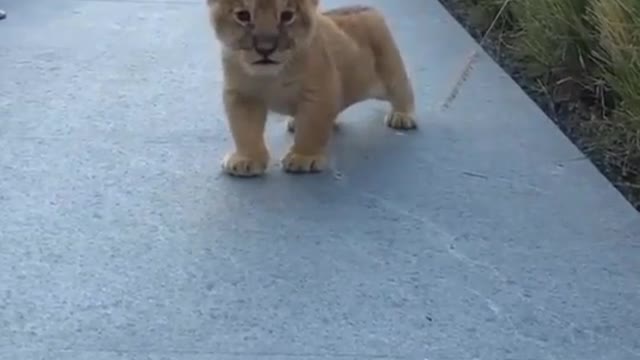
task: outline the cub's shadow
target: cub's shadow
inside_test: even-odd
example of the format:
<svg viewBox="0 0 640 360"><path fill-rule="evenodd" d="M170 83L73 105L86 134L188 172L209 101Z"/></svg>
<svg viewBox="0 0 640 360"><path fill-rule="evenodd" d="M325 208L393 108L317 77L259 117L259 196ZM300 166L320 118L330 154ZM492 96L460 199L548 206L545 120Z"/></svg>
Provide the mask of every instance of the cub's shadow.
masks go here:
<svg viewBox="0 0 640 360"><path fill-rule="evenodd" d="M353 106L339 115L337 127L332 136L329 151L329 168L322 173L298 175L284 173L279 162L293 141L293 134L288 131L286 117L273 115L268 124L266 136L272 158L266 175L260 178L248 179L228 179L224 181L246 190L263 187L272 191L281 186L286 187L288 193L299 191L303 192L316 191L323 188L335 189L336 183L356 185L361 182L374 181L379 178L392 175L401 176L411 176L412 171L424 161L425 154L429 152L428 147L432 146L430 140L429 117L423 113L418 113L419 128L415 130L395 130L385 125L384 119L390 109L385 103L370 102Z"/></svg>

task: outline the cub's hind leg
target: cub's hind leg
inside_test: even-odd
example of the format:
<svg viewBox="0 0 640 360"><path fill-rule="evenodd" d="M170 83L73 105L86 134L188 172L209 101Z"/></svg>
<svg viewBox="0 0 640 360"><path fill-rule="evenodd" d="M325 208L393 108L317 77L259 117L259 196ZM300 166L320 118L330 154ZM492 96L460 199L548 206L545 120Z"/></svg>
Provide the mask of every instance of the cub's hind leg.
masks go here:
<svg viewBox="0 0 640 360"><path fill-rule="evenodd" d="M371 37L373 42L372 47L376 61L376 72L382 83L386 94L386 100L390 102L392 110L387 116L385 122L390 128L407 130L417 128L417 124L415 116L415 111L414 94L400 53L390 31L384 23L384 20L380 15L379 20L381 26L378 27L375 36Z"/></svg>

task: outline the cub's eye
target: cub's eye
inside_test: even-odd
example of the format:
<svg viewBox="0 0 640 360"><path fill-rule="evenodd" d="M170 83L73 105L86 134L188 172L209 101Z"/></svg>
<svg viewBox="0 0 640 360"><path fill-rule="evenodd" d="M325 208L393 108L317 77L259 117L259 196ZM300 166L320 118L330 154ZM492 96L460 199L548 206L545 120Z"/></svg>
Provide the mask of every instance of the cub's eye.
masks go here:
<svg viewBox="0 0 640 360"><path fill-rule="evenodd" d="M241 11L236 11L234 14L237 21L244 24L251 22L251 14L249 11L243 10L239 10Z"/></svg>
<svg viewBox="0 0 640 360"><path fill-rule="evenodd" d="M288 24L292 22L293 21L295 16L293 12L294 11L286 10L280 14L280 22L284 24Z"/></svg>

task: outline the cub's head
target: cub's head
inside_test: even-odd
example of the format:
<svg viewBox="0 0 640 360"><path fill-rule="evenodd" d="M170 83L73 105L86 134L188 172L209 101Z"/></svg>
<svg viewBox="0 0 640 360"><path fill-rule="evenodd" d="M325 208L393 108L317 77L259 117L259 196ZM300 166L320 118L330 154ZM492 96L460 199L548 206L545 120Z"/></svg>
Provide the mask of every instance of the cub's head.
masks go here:
<svg viewBox="0 0 640 360"><path fill-rule="evenodd" d="M210 11L210 20L217 37L227 53L239 60L250 73L261 75L274 75L278 73L296 51L306 46L313 32L318 0L207 0Z"/></svg>

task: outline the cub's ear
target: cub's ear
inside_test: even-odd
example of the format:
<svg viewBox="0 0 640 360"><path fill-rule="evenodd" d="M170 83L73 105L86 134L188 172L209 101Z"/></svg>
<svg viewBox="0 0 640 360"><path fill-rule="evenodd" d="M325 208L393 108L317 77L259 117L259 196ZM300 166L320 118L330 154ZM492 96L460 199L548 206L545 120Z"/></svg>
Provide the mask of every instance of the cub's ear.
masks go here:
<svg viewBox="0 0 640 360"><path fill-rule="evenodd" d="M218 0L206 0L208 6L210 6L214 5L217 1Z"/></svg>

